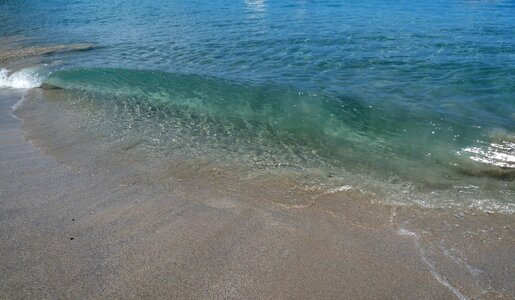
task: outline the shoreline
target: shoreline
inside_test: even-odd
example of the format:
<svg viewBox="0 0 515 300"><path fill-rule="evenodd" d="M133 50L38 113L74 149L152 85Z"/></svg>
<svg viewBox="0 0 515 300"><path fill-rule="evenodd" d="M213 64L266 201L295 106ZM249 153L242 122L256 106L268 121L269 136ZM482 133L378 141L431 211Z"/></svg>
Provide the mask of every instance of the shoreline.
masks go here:
<svg viewBox="0 0 515 300"><path fill-rule="evenodd" d="M492 214L477 212L463 213L441 209L425 209L414 207L398 207L359 201L344 193L322 196L310 205L294 206L284 202L270 201L287 195L231 190L229 185L220 187L216 172L185 178L178 177L175 169L189 165L177 163L164 167L151 166L140 156L131 154L129 145L102 145L103 153L81 143L80 132L71 130L68 135L52 130L51 123L36 123L28 116L24 124L11 116L11 106L19 100L20 91L0 89L1 118L0 163L2 167L1 233L6 242L2 248L0 291L11 298L34 297L79 297L88 298L113 297L248 298L325 298L336 297L357 298L512 298L515 292L509 281L514 277L515 235L511 226L514 215ZM56 149L34 148L44 138L67 140ZM102 156L108 153L119 161L103 161ZM73 161L73 157L86 157L85 163Z"/></svg>

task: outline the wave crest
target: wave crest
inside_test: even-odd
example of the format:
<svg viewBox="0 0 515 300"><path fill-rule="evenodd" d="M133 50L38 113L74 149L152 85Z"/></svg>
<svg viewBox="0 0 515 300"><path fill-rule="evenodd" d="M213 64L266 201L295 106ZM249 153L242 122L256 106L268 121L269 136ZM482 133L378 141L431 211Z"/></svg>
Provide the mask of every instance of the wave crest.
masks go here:
<svg viewBox="0 0 515 300"><path fill-rule="evenodd" d="M28 89L38 87L42 84L41 83L42 79L38 72L38 69L34 67L22 69L13 73L9 70L5 69L0 69L0 88L5 88Z"/></svg>

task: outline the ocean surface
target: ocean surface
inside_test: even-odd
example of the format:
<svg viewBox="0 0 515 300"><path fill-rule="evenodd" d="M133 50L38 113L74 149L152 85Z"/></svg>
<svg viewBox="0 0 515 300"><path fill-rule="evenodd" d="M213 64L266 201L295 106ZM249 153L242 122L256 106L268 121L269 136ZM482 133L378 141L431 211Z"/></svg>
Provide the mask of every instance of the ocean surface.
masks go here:
<svg viewBox="0 0 515 300"><path fill-rule="evenodd" d="M375 201L436 207L459 207L509 213L515 212L515 1L300 1L283 0L199 1L84 1L5 1L0 1L0 52L24 47L82 43L93 43L92 50L54 53L22 59L23 69L0 62L0 88L28 89L40 86L63 89L65 106L86 114L82 125L100 131L113 140L144 137L140 147L175 159L185 157L223 163L230 170L234 164L246 179L269 174L289 176L307 189L324 189L328 192L353 190L373 195Z"/></svg>

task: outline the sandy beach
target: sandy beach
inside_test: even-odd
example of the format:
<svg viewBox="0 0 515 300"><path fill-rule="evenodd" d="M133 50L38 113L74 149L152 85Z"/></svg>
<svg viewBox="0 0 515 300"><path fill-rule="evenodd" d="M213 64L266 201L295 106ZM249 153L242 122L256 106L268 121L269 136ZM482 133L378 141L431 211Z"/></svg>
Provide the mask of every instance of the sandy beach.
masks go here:
<svg viewBox="0 0 515 300"><path fill-rule="evenodd" d="M515 235L513 231L513 216L475 211L457 213L450 210L397 207L356 200L345 190L318 196L311 202L293 204L275 188L244 191L223 186L217 176L195 176L195 172L179 171L187 165L151 163L126 142L87 145L88 136L72 126L65 130L48 112L48 101L37 95L53 91L32 90L35 95L14 118L12 106L22 98L20 90L0 90L0 235L3 241L0 247L0 299L39 298L171 298L194 299L251 298L284 299L342 298L353 299L512 299L515 294Z"/></svg>
<svg viewBox="0 0 515 300"><path fill-rule="evenodd" d="M190 1L104 1L0 1L0 299L18 299L515 299L515 26L515 1L300 1L296 0Z"/></svg>

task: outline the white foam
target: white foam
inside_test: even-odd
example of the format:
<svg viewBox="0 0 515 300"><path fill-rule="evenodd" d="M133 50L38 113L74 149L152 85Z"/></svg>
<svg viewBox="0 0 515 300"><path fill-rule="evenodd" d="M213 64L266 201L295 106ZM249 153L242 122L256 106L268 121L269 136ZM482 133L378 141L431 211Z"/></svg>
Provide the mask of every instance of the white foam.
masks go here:
<svg viewBox="0 0 515 300"><path fill-rule="evenodd" d="M344 186L335 187L337 188L332 188L326 191L325 193L328 194L332 194L344 191L347 191L352 189L352 186L350 185L342 185Z"/></svg>
<svg viewBox="0 0 515 300"><path fill-rule="evenodd" d="M397 232L397 234L401 235L402 236L411 236L418 240L419 239L418 235L415 235L417 234L413 232L402 228L399 228Z"/></svg>
<svg viewBox="0 0 515 300"><path fill-rule="evenodd" d="M451 291L459 300L467 300L468 298L463 294L455 287L449 283L449 282L444 276L437 272L437 270L433 263L431 263L427 255L425 250L422 246L419 240L419 236L416 233L400 227L397 231L398 235L402 236L411 237L419 251L422 262L423 262L428 266L430 274L441 284Z"/></svg>
<svg viewBox="0 0 515 300"><path fill-rule="evenodd" d="M11 108L13 112L17 111L23 104L24 103L26 99L24 95L23 95L21 99L14 104ZM15 117L17 118L16 115Z"/></svg>
<svg viewBox="0 0 515 300"><path fill-rule="evenodd" d="M28 89L36 87L41 86L41 78L38 73L38 69L36 67L33 67L20 70L11 74L9 70L5 69L4 68L0 69L0 88L5 88Z"/></svg>

